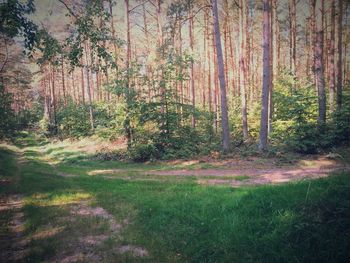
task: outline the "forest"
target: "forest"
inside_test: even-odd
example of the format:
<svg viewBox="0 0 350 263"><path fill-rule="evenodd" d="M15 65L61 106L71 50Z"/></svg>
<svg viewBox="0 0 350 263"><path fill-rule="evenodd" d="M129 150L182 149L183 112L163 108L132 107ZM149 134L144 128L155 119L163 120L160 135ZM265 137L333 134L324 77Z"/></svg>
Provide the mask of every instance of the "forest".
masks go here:
<svg viewBox="0 0 350 263"><path fill-rule="evenodd" d="M347 262L350 253L350 0L0 0L0 262Z"/></svg>

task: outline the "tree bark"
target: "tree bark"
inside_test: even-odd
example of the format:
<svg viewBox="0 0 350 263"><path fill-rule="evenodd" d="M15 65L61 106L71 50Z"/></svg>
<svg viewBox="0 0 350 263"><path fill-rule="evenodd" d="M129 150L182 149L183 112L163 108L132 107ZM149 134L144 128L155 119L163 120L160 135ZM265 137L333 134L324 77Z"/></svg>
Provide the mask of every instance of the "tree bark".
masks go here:
<svg viewBox="0 0 350 263"><path fill-rule="evenodd" d="M131 121L130 120L130 106L131 102L130 93L130 75L129 77L130 72L131 50L131 40L130 31L129 0L124 0L125 4L125 8L126 30L126 40L127 38L126 51L127 56L126 59L126 66L127 74L126 79L127 77L126 84L126 92L125 96L126 100L126 114L124 122L124 127L126 135L128 148L130 148L132 143Z"/></svg>
<svg viewBox="0 0 350 263"><path fill-rule="evenodd" d="M88 104L89 109L89 113L91 129L94 130L94 125L93 112L92 103L90 85L89 70L88 53L87 55L88 50L87 48L87 44L85 41L85 66L84 64L86 75L86 80L87 80L86 84L89 105Z"/></svg>
<svg viewBox="0 0 350 263"><path fill-rule="evenodd" d="M315 74L316 84L318 96L318 109L319 107L318 121L320 124L326 122L326 102L325 83L324 74L323 51L323 31L322 24L314 27L318 30L315 33L316 35L315 58L314 57L315 65ZM313 9L316 10L316 0L312 0ZM322 13L325 10L321 10Z"/></svg>
<svg viewBox="0 0 350 263"><path fill-rule="evenodd" d="M244 56L246 55L245 48L244 29L244 23L245 9L246 5L245 4L244 5L242 0L240 0L240 28L239 32L240 44L240 58L239 62L240 66L240 86L241 106L242 120L243 136L243 140L247 140L249 135L248 132L247 110L246 91L246 83L247 85L246 79L247 73L246 75L245 58Z"/></svg>
<svg viewBox="0 0 350 263"><path fill-rule="evenodd" d="M335 58L335 0L331 0L331 33L330 37L329 64L329 99L330 111L333 112L334 110L334 106L335 86L335 66L334 62Z"/></svg>
<svg viewBox="0 0 350 263"><path fill-rule="evenodd" d="M269 0L263 0L263 75L262 98L261 118L260 127L260 139L259 148L262 152L267 150L268 126L268 118L269 96L270 74L271 74L270 69L270 35L271 31L270 26L270 5Z"/></svg>
<svg viewBox="0 0 350 263"><path fill-rule="evenodd" d="M343 28L342 24L343 16L343 0L338 0L339 9L338 18L338 45L337 49L338 53L337 70L337 86L336 90L337 106L338 111L341 108L342 104L342 99L343 79L343 71L342 66L343 68L342 49L342 40Z"/></svg>
<svg viewBox="0 0 350 263"><path fill-rule="evenodd" d="M223 151L226 152L229 150L229 146L230 140L229 136L228 113L226 93L226 86L224 72L224 67L222 50L220 34L219 21L218 15L217 0L212 0L212 11L214 19L214 23L215 43L217 52L218 74L220 83L221 99L221 111L222 137L222 141Z"/></svg>
<svg viewBox="0 0 350 263"><path fill-rule="evenodd" d="M296 27L296 0L290 0L289 4L290 14L290 69L293 75L295 76L296 72Z"/></svg>
<svg viewBox="0 0 350 263"><path fill-rule="evenodd" d="M192 122L192 128L195 128L196 124L195 113L196 100L195 91L194 69L194 66L193 59L192 57L190 64L190 84L192 103L193 110L191 122ZM193 37L194 32L193 31L194 27L193 12L193 8L191 4L189 14L190 15L189 22L189 35L190 47L192 56L193 56L194 40L194 35Z"/></svg>
<svg viewBox="0 0 350 263"><path fill-rule="evenodd" d="M66 88L65 83L65 79L64 64L64 60L62 56L61 61L61 72L62 76L61 74L62 80L62 87L64 100L64 104L66 107L67 103Z"/></svg>

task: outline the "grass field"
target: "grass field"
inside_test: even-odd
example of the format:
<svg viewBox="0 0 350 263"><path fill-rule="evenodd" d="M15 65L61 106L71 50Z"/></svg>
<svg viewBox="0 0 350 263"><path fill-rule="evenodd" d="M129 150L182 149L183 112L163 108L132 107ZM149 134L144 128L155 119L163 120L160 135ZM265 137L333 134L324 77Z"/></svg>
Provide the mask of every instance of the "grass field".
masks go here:
<svg viewBox="0 0 350 263"><path fill-rule="evenodd" d="M175 168L160 164L139 164L90 160L80 149L65 151L66 147L46 143L29 135L17 140L14 146L2 144L0 148L0 194L3 200L16 196L22 204L18 209L3 201L0 213L0 238L2 257L0 261L53 262L347 262L350 257L350 172L335 174L327 178L276 185L241 187L198 185L193 177L160 176L139 172ZM100 176L100 169L110 169L118 172L116 176ZM231 176L236 180L245 180L246 176ZM23 213L22 220L13 221L19 213Z"/></svg>

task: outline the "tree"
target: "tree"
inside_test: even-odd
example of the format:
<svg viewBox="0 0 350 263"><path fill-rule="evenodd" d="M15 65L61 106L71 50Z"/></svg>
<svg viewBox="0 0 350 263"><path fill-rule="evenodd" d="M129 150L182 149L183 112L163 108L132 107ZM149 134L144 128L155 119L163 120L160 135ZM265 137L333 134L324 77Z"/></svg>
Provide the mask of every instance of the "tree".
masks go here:
<svg viewBox="0 0 350 263"><path fill-rule="evenodd" d="M247 107L246 91L247 81L247 71L246 67L247 61L250 58L245 57L246 55L246 39L243 35L247 34L247 29L245 21L246 12L245 10L247 6L244 2L245 1L241 0L239 8L240 16L239 14L240 20L239 36L240 42L240 57L239 61L240 69L240 86L241 106L242 120L243 136L244 140L247 140L249 135L248 132Z"/></svg>
<svg viewBox="0 0 350 263"><path fill-rule="evenodd" d="M317 31L313 33L317 36L316 37L314 51L315 74L316 85L318 96L318 121L320 124L326 122L326 103L325 82L324 73L323 50L323 25L318 22L316 26L315 24L313 29ZM315 14L317 0L312 0L312 13ZM320 12L324 12L323 8Z"/></svg>
<svg viewBox="0 0 350 263"><path fill-rule="evenodd" d="M222 136L222 143L223 151L225 152L229 150L230 138L229 139L228 113L226 93L226 87L224 71L223 55L222 51L219 21L217 4L217 0L212 0L212 10L214 21L213 25L214 27L215 43L217 54L217 59L218 75L220 83L221 101L221 114Z"/></svg>
<svg viewBox="0 0 350 263"><path fill-rule="evenodd" d="M336 96L337 108L340 109L342 105L342 98L343 78L343 58L342 53L343 55L342 49L343 25L342 27L343 19L343 0L338 0L338 4L339 8L338 12L338 45L337 50L339 57L338 56L337 67L337 81Z"/></svg>
<svg viewBox="0 0 350 263"><path fill-rule="evenodd" d="M267 148L268 124L269 102L270 80L271 74L270 69L271 71L270 62L270 40L271 42L270 36L271 32L270 23L270 14L271 12L269 0L264 0L263 3L263 75L262 98L261 118L260 127L260 138L259 149L264 152Z"/></svg>
<svg viewBox="0 0 350 263"><path fill-rule="evenodd" d="M335 0L331 0L331 27L330 44L329 71L329 99L330 109L332 113L334 109L335 84L335 34Z"/></svg>
<svg viewBox="0 0 350 263"><path fill-rule="evenodd" d="M297 22L296 15L296 0L290 0L289 3L290 26L290 69L294 76L296 73L296 37L297 31L296 20Z"/></svg>

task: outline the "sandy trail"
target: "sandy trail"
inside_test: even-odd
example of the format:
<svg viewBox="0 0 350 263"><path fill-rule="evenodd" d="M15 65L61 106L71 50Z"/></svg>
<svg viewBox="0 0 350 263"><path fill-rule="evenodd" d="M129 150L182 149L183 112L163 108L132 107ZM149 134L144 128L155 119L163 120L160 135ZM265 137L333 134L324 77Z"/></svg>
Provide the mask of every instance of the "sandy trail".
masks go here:
<svg viewBox="0 0 350 263"><path fill-rule="evenodd" d="M350 165L341 164L333 160L329 160L325 158L312 161L312 165L304 166L276 167L272 164L268 165L264 165L264 167L254 167L254 165L249 166L248 164L234 166L234 164L222 168L225 169L197 169L193 170L187 169L174 170L150 171L144 173L148 174L166 176L193 176L198 177L198 183L203 184L229 184L233 186L271 184L282 183L296 180L320 178L328 176L333 172L339 171L340 172L350 170ZM233 178L239 176L245 176L248 178L241 180ZM214 177L209 179L205 177Z"/></svg>

